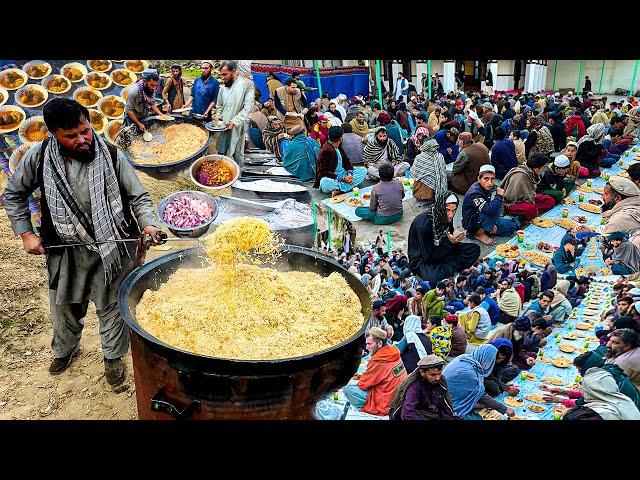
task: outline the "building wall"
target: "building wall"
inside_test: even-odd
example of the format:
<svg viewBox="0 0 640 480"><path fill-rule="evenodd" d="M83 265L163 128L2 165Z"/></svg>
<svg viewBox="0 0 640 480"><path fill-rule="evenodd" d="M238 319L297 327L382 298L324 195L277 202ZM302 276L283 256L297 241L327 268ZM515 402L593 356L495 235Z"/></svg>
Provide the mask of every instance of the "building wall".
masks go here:
<svg viewBox="0 0 640 480"><path fill-rule="evenodd" d="M606 60L602 85L602 93L612 94L616 88L629 89L634 70L635 60ZM571 60L559 60L556 75L556 90L563 88L576 89L579 69L579 61ZM602 60L584 60L583 65L583 72L580 82L580 92L584 84L584 76L589 74L592 84L592 91L597 95L600 80L600 76L602 65ZM552 89L555 64L554 60L549 61L547 80L546 85L546 89ZM640 84L640 79L636 78L635 90Z"/></svg>

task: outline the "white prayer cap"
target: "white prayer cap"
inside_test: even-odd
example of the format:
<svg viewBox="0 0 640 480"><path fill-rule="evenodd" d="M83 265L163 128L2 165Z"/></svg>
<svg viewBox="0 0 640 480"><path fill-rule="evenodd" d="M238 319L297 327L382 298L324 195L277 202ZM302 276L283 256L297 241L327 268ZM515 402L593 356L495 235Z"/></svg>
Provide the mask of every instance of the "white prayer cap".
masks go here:
<svg viewBox="0 0 640 480"><path fill-rule="evenodd" d="M568 95L573 95L573 91L568 91Z"/></svg>
<svg viewBox="0 0 640 480"><path fill-rule="evenodd" d="M447 198L445 202L446 203L458 203L458 199L456 195L454 194L450 194Z"/></svg>
<svg viewBox="0 0 640 480"><path fill-rule="evenodd" d="M554 158L554 165L559 168L565 168L569 167L570 163L570 162L569 158L565 155L560 155Z"/></svg>
<svg viewBox="0 0 640 480"><path fill-rule="evenodd" d="M489 164L484 164L486 165L482 165L479 170L479 175L486 172L490 172L495 174L495 169L493 165Z"/></svg>
<svg viewBox="0 0 640 480"><path fill-rule="evenodd" d="M469 110L468 116L474 120L478 120L478 116L476 112L473 110Z"/></svg>

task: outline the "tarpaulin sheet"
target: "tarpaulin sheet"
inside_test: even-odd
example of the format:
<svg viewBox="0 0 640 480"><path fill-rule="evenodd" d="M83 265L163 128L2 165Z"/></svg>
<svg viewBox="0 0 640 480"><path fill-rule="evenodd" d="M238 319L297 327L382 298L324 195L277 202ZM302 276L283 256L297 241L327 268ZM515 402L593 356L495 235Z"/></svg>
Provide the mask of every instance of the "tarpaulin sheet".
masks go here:
<svg viewBox="0 0 640 480"><path fill-rule="evenodd" d="M328 93L331 99L335 98L340 94L344 94L349 98L359 95L368 96L370 86L369 73L365 72L354 72L345 74L339 73L325 74L321 74L321 84L323 93ZM255 87L260 90L263 102L270 97L266 82L267 78L267 73L257 72L252 72ZM318 82L315 73L311 74L304 74L299 77L307 87L318 88ZM315 100L319 97L319 90L304 91L307 100L311 102ZM284 84L285 80L291 76L287 73L275 73L276 77Z"/></svg>

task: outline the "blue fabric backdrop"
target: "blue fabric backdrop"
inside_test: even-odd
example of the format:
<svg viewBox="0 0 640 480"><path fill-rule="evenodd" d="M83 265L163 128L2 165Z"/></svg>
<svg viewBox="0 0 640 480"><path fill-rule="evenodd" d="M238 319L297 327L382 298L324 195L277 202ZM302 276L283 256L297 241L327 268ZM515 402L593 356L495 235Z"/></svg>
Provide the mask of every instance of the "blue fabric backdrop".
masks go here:
<svg viewBox="0 0 640 480"><path fill-rule="evenodd" d="M369 76L368 72L358 73L321 75L321 83L323 93L328 93L331 98L335 98L338 94L343 93L349 98L361 94L366 96L369 91ZM269 96L269 91L266 84L267 73L252 72L255 84L262 94L262 101L265 101ZM315 74L300 75L300 79L309 87L318 87L317 78ZM319 90L305 92L305 95L310 102L313 101L319 97ZM276 77L284 84L285 80L291 75L284 73L275 73Z"/></svg>

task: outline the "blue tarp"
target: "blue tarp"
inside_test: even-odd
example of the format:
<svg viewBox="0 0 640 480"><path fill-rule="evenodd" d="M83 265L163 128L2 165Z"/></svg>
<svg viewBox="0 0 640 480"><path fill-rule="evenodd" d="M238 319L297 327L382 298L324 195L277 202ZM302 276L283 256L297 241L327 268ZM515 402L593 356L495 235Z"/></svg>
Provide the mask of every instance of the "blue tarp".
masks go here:
<svg viewBox="0 0 640 480"><path fill-rule="evenodd" d="M326 74L321 74L322 93L329 93L330 98L335 98L339 94L344 94L349 98L358 95L367 95L369 91L369 72L340 73L338 70L336 73ZM261 92L263 101L270 97L266 82L267 78L267 73L256 72L252 72L255 85ZM309 87L318 87L317 78L314 71L312 74L300 75L300 79ZM319 96L319 90L306 91L305 95L310 102L316 100ZM286 73L275 73L276 77L284 84L285 80L291 75Z"/></svg>

